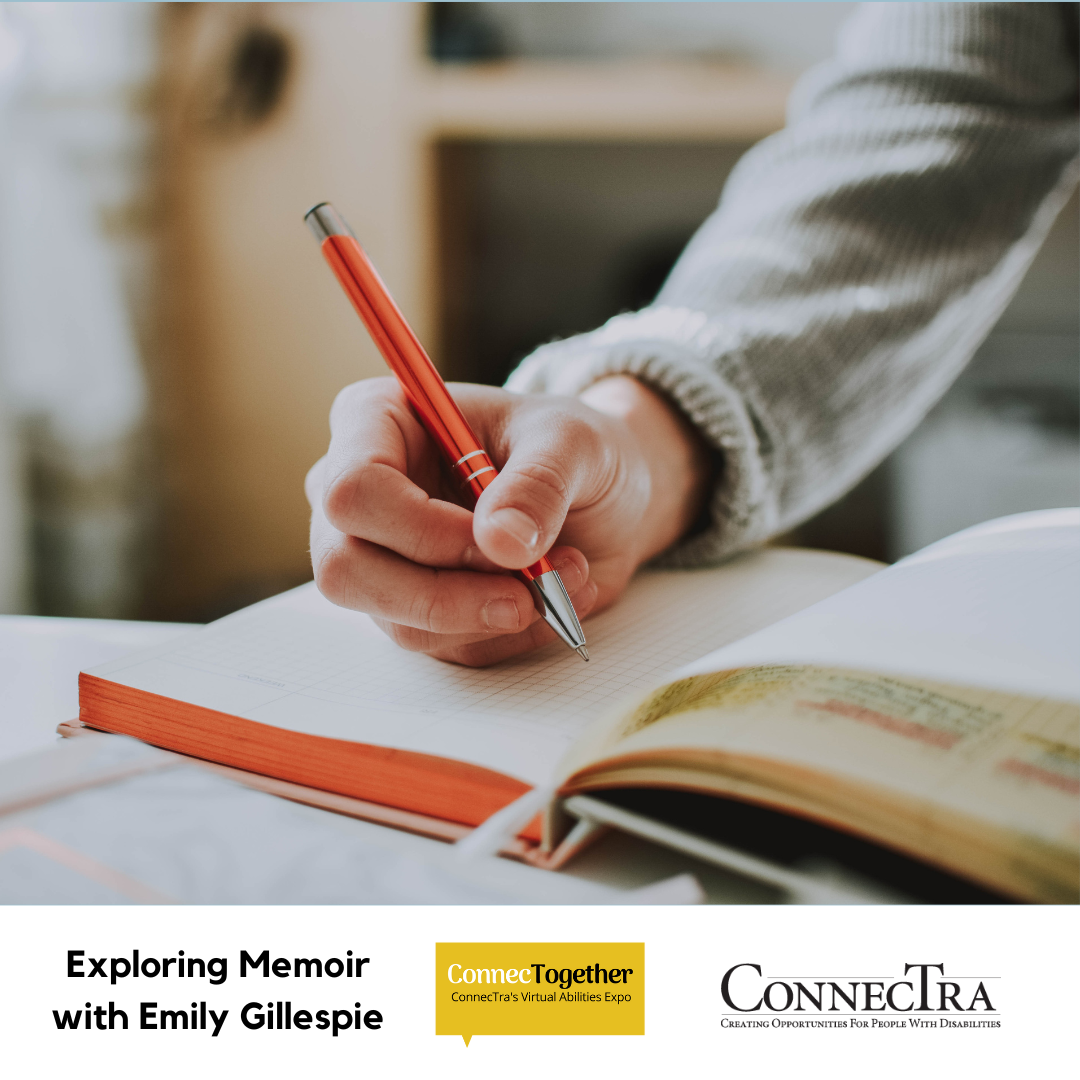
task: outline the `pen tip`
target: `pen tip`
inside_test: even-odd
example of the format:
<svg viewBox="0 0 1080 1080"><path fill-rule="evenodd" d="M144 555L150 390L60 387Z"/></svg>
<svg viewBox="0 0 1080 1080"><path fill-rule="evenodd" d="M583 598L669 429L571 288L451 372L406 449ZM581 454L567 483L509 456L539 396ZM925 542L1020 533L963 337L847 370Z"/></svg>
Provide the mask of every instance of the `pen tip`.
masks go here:
<svg viewBox="0 0 1080 1080"><path fill-rule="evenodd" d="M584 645L577 647L576 651L587 663L590 659L588 651Z"/></svg>

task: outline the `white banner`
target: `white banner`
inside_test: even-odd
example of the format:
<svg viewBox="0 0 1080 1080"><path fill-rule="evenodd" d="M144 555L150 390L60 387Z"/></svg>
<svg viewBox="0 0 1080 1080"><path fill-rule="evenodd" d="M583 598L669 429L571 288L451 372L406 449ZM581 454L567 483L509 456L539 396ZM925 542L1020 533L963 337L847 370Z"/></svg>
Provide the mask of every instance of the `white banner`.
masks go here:
<svg viewBox="0 0 1080 1080"><path fill-rule="evenodd" d="M444 1077L669 1076L673 1067L716 1076L745 1071L764 1077L910 1077L918 1074L1007 1079L1057 1070L1072 1057L1075 1040L1078 908L1072 907L646 907L351 907L289 908L35 907L7 909L0 941L3 1069L9 1077L261 1077L422 1075ZM644 1035L548 1036L436 1035L436 942L644 942ZM500 1008L580 1010L600 964L547 976L544 1005L515 987L499 987ZM558 967L530 954L518 968L533 983Z"/></svg>

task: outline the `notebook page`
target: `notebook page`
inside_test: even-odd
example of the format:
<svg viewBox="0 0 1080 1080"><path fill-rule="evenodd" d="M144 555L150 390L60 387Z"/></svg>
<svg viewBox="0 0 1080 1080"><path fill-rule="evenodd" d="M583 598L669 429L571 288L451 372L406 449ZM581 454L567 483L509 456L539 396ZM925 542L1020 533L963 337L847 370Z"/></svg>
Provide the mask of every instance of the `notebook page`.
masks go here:
<svg viewBox="0 0 1080 1080"><path fill-rule="evenodd" d="M1080 701L1080 620L1080 509L1033 512L989 522L936 543L845 593L833 597L777 625L689 665L684 675L766 663L813 664L828 667L852 667L1066 701Z"/></svg>
<svg viewBox="0 0 1080 1080"><path fill-rule="evenodd" d="M481 670L467 669L399 649L365 616L333 606L308 585L230 616L181 641L96 668L92 674L126 685L289 730L434 754L485 766L536 784L547 780L570 742L584 726L618 700L656 685L681 664L797 611L879 570L877 563L819 552L769 549L710 570L648 572L639 576L616 606L584 625L592 658L587 664L558 642L528 657Z"/></svg>

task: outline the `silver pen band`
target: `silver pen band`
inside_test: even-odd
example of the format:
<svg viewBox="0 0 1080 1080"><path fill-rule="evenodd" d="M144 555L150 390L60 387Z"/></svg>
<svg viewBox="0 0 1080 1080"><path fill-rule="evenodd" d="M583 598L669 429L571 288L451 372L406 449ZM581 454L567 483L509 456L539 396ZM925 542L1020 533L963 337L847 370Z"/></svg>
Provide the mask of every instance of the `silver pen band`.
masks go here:
<svg viewBox="0 0 1080 1080"><path fill-rule="evenodd" d="M468 460L479 455L485 455L487 451L481 450L475 450L463 456L455 462L455 467L459 466Z"/></svg>

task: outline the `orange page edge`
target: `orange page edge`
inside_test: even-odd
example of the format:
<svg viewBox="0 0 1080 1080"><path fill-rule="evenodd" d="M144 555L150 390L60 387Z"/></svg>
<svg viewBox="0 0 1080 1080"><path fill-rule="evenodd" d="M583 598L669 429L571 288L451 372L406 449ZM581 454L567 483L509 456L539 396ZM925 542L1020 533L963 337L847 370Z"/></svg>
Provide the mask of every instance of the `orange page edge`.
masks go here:
<svg viewBox="0 0 1080 1080"><path fill-rule="evenodd" d="M80 721L90 728L133 737L168 750L258 774L434 818L475 827L531 788L524 782L483 767L423 753L294 732L119 684L92 674L79 673ZM539 817L520 834L524 840L541 842Z"/></svg>

